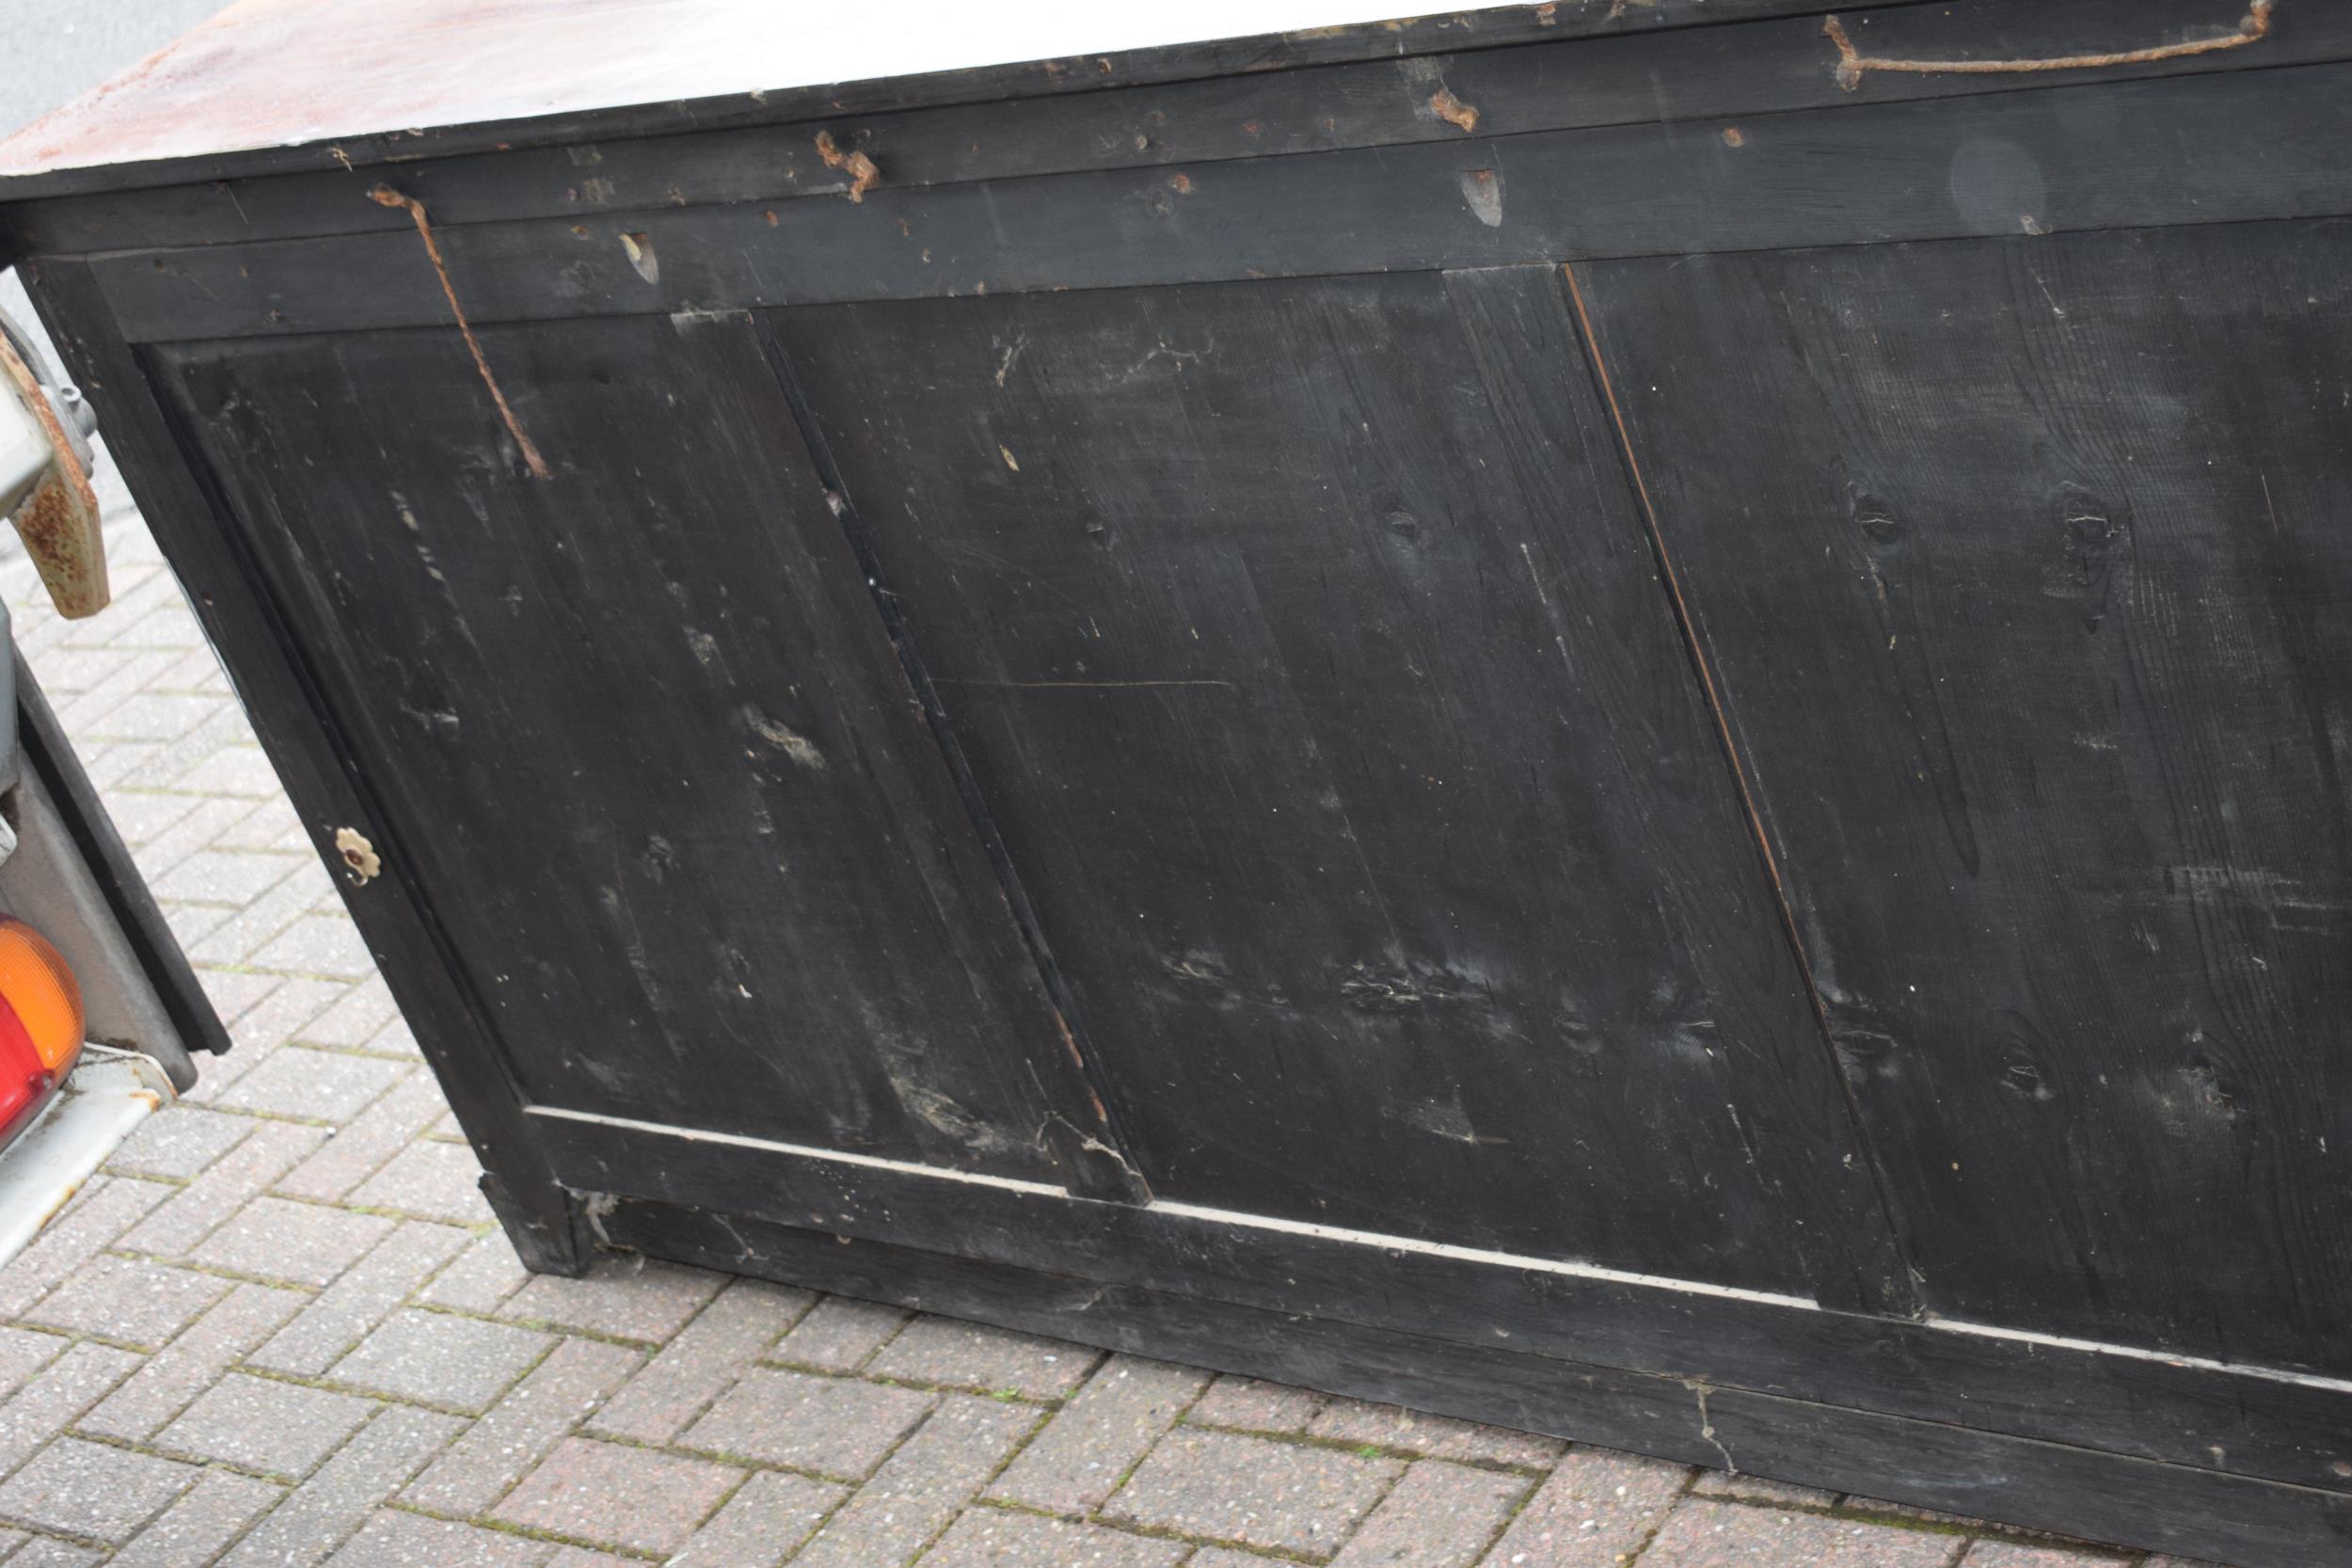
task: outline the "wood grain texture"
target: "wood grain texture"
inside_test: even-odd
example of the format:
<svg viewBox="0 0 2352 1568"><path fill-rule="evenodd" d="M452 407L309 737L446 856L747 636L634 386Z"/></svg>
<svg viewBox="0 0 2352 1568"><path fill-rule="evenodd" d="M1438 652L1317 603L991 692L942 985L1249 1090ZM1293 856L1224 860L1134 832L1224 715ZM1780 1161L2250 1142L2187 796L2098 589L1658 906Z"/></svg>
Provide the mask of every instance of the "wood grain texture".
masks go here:
<svg viewBox="0 0 2352 1568"><path fill-rule="evenodd" d="M1871 77L1859 91L1838 86L1836 51L1815 16L1735 26L1657 30L1102 89L1073 96L1018 98L862 116L830 110L821 120L407 161L389 174L443 227L542 217L565 221L731 203L839 202L850 182L816 148L818 132L873 159L884 188L898 190L1101 169L1178 168L1351 148L1462 143L1466 133L1432 107L1438 89L1475 111L1479 141L1537 132L1658 123L1678 126L1684 139L1759 135L1755 116L2048 87L2055 80L1915 74ZM8 229L25 251L85 252L229 244L401 230L403 217L353 198L354 175L338 166L326 171L17 203L6 211ZM2061 56L2125 39L2212 32L2215 0L1965 0L1960 4L1842 11L1848 33L1881 52L1935 55ZM2352 56L2352 12L2290 5L2254 58L2199 55L2074 75L2102 82L2322 62Z"/></svg>
<svg viewBox="0 0 2352 1568"><path fill-rule="evenodd" d="M804 1149L724 1140L695 1130L595 1121L534 1111L532 1133L572 1189L673 1204L1002 1266L1259 1308L1297 1319L1349 1323L1432 1338L1467 1351L1502 1349L1851 1409L2020 1435L2321 1490L2352 1494L2352 1384L1965 1328L1823 1309L1794 1300L1424 1244L1399 1236L1256 1222L1222 1210L1073 1202L1048 1187L971 1181L923 1168L852 1162Z"/></svg>
<svg viewBox="0 0 2352 1568"><path fill-rule="evenodd" d="M245 0L136 68L11 136L0 149L8 198L379 163L559 143L580 125L646 136L937 103L1089 94L1108 87L1572 37L1634 33L1823 11L1821 0L1562 0L1384 19L1330 0L1282 0L1274 7L1212 0L1179 8L1043 5L1009 9L912 0L882 28L850 13L734 0L568 0L563 4L429 0L358 12L329 0Z"/></svg>
<svg viewBox="0 0 2352 1568"><path fill-rule="evenodd" d="M325 705L312 659L292 638L256 562L229 521L225 501L162 402L136 353L121 341L87 265L54 261L21 271L68 372L96 409L133 499L164 548L210 643L228 666L259 738L332 875L345 870L332 842L339 827L357 827L380 845L387 843L381 798L356 766L348 737ZM522 1092L492 1038L485 1013L404 857L394 855L363 896L347 898L350 912L486 1171L500 1186L508 1232L521 1251L552 1259L575 1256L575 1206L555 1180L522 1116Z"/></svg>
<svg viewBox="0 0 2352 1568"><path fill-rule="evenodd" d="M623 1202L606 1224L620 1244L679 1259L1006 1325L1023 1330L1483 1421L1804 1484L1858 1489L1861 1496L2203 1559L2225 1557L2244 1568L2335 1568L2352 1546L2352 1498L1931 1422L1876 1417L1671 1377L1647 1377L1495 1347L1469 1348L1330 1320L1311 1321L1084 1278L998 1266L753 1221L721 1223L690 1209Z"/></svg>
<svg viewBox="0 0 2352 1568"><path fill-rule="evenodd" d="M2352 226L2336 221L1580 267L1659 510L1759 792L1844 1056L1933 1309L2063 1333L2338 1372L2352 1369L2352 1064L2328 1047L2352 999L2352 804L2344 782L2352 574L2346 304Z"/></svg>
<svg viewBox="0 0 2352 1568"><path fill-rule="evenodd" d="M776 326L874 552L1039 915L1140 1165L1158 1192L1234 1207L1885 1306L1902 1285L1844 1109L1670 620L1551 268L785 313Z"/></svg>
<svg viewBox="0 0 2352 1568"><path fill-rule="evenodd" d="M655 320L563 337L488 332L485 347L532 391L520 404L557 472L548 483L524 473L451 333L288 342L258 355L193 349L174 356L167 375L291 620L320 663L325 695L349 723L358 762L384 792L389 828L445 921L531 1099L1036 1177L1057 1169L1057 1143L1108 1134L1065 1070L1061 1038L879 631L776 388L747 322Z"/></svg>
<svg viewBox="0 0 2352 1568"><path fill-rule="evenodd" d="M469 225L441 239L468 315L480 322L1375 272L2327 215L2352 206L2352 66L2341 63L1797 112L1747 123L1740 145L1674 123L1616 126L1234 161L1197 170L1118 169L867 193L864 199L696 206L658 214ZM450 307L413 231L108 255L93 260L125 334L140 341L444 324Z"/></svg>

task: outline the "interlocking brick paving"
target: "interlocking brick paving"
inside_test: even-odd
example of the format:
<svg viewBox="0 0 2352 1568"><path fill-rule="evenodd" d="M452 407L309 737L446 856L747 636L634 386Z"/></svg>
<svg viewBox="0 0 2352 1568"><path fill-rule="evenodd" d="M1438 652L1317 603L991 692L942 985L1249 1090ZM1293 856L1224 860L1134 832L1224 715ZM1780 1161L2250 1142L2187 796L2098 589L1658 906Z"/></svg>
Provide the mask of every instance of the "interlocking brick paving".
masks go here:
<svg viewBox="0 0 2352 1568"><path fill-rule="evenodd" d="M527 1276L473 1189L477 1166L319 860L137 517L119 509L109 526L119 603L94 621L67 625L48 611L22 559L0 562L23 645L238 1044L186 1101L148 1123L0 1280L0 1568L2123 1568L2139 1558L1756 1478L1698 1477L1683 1466L617 1255L580 1282Z"/></svg>

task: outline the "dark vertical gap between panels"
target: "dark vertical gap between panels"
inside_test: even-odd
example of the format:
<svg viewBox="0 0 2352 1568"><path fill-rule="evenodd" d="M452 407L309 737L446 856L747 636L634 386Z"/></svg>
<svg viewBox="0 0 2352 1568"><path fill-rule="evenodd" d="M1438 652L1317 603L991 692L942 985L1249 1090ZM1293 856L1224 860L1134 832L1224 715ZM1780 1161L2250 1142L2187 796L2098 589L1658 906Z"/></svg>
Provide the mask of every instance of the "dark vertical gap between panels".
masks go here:
<svg viewBox="0 0 2352 1568"><path fill-rule="evenodd" d="M919 653L897 596L884 584L882 568L838 467L787 356L772 311L751 312L761 353L773 375L865 581L870 602L891 642L905 679L953 781L964 813L986 855L1061 1038L1042 1048L1062 1050L1094 1126L1082 1128L1054 1110L1045 1134L1062 1159L1073 1195L1144 1206L1153 1199L1146 1179L1125 1153L1128 1147L1113 1117L1092 1050L1080 1032L1072 997L1031 902ZM1057 1097L1041 1083L1050 1105Z"/></svg>
<svg viewBox="0 0 2352 1568"><path fill-rule="evenodd" d="M1890 1238L1899 1268L1881 1304L1883 1310L1915 1319L1923 1314L1916 1279L1879 1160L1869 1139L1857 1096L1838 1056L1829 1014L1703 641L1691 613L1678 572L1668 546L1572 263L1563 262L1560 268L1590 372L1611 421L1625 474L1637 502L1677 631L1696 678L1771 892L1785 941L1796 963L1858 1148L1864 1159L1886 1236Z"/></svg>

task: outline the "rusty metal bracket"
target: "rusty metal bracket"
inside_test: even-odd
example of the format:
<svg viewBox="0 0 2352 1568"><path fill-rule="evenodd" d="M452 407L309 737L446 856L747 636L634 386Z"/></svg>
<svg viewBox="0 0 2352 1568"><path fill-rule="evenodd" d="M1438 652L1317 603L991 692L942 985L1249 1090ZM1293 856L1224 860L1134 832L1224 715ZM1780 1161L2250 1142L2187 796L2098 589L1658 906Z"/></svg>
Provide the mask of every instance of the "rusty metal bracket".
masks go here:
<svg viewBox="0 0 2352 1568"><path fill-rule="evenodd" d="M0 331L0 371L5 371L8 388L45 435L51 450L51 462L30 492L9 516L58 613L72 620L92 615L111 602L99 508L83 443L67 425L36 367L10 331Z"/></svg>

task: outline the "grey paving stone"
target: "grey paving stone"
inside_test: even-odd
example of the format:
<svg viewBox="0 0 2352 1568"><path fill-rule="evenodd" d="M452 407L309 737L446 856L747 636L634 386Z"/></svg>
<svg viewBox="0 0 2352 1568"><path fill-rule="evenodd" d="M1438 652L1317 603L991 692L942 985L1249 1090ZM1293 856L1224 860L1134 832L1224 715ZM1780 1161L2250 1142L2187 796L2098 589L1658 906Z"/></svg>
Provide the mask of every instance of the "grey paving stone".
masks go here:
<svg viewBox="0 0 2352 1568"><path fill-rule="evenodd" d="M167 1451L297 1479L307 1475L334 1451L374 1413L377 1407L372 1401L234 1372L207 1390L151 1440L154 1447Z"/></svg>
<svg viewBox="0 0 2352 1568"><path fill-rule="evenodd" d="M403 1223L311 1302L250 1357L250 1364L266 1370L305 1376L322 1375L400 1305L424 1279L468 1243L469 1234L455 1227L422 1222Z"/></svg>
<svg viewBox="0 0 2352 1568"><path fill-rule="evenodd" d="M1701 1470L1690 1487L1694 1496L1725 1498L1807 1509L1827 1510L1838 1503L1838 1494L1812 1487L1754 1476L1713 1470Z"/></svg>
<svg viewBox="0 0 2352 1568"><path fill-rule="evenodd" d="M77 1544L48 1537L36 1537L28 1540L21 1550L8 1560L13 1568L92 1568L106 1559L103 1551Z"/></svg>
<svg viewBox="0 0 2352 1568"><path fill-rule="evenodd" d="M247 1275L318 1288L328 1285L389 1234L397 1223L388 1218L264 1196L256 1197L220 1226L188 1255L197 1262Z"/></svg>
<svg viewBox="0 0 2352 1568"><path fill-rule="evenodd" d="M1425 1459L1410 1465L1334 1560L1333 1568L1470 1568L1500 1532L1519 1500L1534 1484L1529 1478Z"/></svg>
<svg viewBox="0 0 2352 1568"><path fill-rule="evenodd" d="M239 1051L249 1046L278 1047L301 1037L310 1021L342 998L348 989L347 982L296 978L284 979L230 1025L232 1040ZM270 895L270 900L313 894L323 882L324 873L312 867L308 875L300 876ZM233 1066L237 1059L236 1051L227 1057L215 1059L209 1066L216 1070L223 1064Z"/></svg>
<svg viewBox="0 0 2352 1568"><path fill-rule="evenodd" d="M599 1257L584 1278L570 1279L549 1275L532 1277L500 1309L500 1317L660 1343L678 1332L727 1283L725 1275L628 1254ZM448 1146L428 1145L421 1148L438 1149Z"/></svg>
<svg viewBox="0 0 2352 1568"><path fill-rule="evenodd" d="M127 1250L176 1257L190 1253L216 1229L318 1146L326 1135L317 1128L275 1121L259 1121L248 1137L122 1235L117 1243Z"/></svg>
<svg viewBox="0 0 2352 1568"><path fill-rule="evenodd" d="M665 1568L771 1568L789 1558L848 1494L843 1487L783 1472L759 1472L753 1475L670 1562Z"/></svg>
<svg viewBox="0 0 2352 1568"><path fill-rule="evenodd" d="M253 965L263 969L311 975L357 979L374 972L373 959L347 916L314 914L298 920L248 956Z"/></svg>
<svg viewBox="0 0 2352 1568"><path fill-rule="evenodd" d="M734 1466L574 1437L564 1442L494 1511L497 1519L598 1544L651 1552L675 1552L745 1476Z"/></svg>
<svg viewBox="0 0 2352 1568"><path fill-rule="evenodd" d="M241 1284L142 1366L125 1383L79 1420L81 1428L97 1434L139 1442L160 1429L219 1377L225 1370L272 1334L301 1307L306 1298L294 1292L253 1284Z"/></svg>
<svg viewBox="0 0 2352 1568"><path fill-rule="evenodd" d="M333 1552L386 1497L400 1487L463 1427L462 1420L437 1413L405 1407L387 1407L347 1445L256 1527L220 1561L220 1568L310 1568Z"/></svg>
<svg viewBox="0 0 2352 1568"><path fill-rule="evenodd" d="M152 840L198 808L199 800L184 795L115 789L108 791L104 799L109 814L125 844L135 851L135 861L147 858L141 852Z"/></svg>
<svg viewBox="0 0 2352 1568"><path fill-rule="evenodd" d="M1640 1560L1644 1568L1782 1568L1797 1562L1811 1568L1947 1568L1963 1545L1961 1537L1693 1497L1675 1508Z"/></svg>
<svg viewBox="0 0 2352 1568"><path fill-rule="evenodd" d="M203 989L225 1024L233 1028L249 1011L286 983L279 977L252 972L199 967L196 970ZM226 1067L234 1057L215 1058L202 1064L201 1072L207 1076Z"/></svg>
<svg viewBox="0 0 2352 1568"><path fill-rule="evenodd" d="M0 1405L0 1473L11 1469L30 1457L69 1424L80 1418L138 1367L140 1358L134 1353L86 1342L72 1347Z"/></svg>
<svg viewBox="0 0 2352 1568"><path fill-rule="evenodd" d="M13 1393L37 1372L67 1350L69 1341L61 1336L11 1325L0 1325L0 1397Z"/></svg>
<svg viewBox="0 0 2352 1568"><path fill-rule="evenodd" d="M253 1121L182 1101L146 1118L106 1162L108 1170L134 1175L183 1180L195 1177L250 1132Z"/></svg>
<svg viewBox="0 0 2352 1568"><path fill-rule="evenodd" d="M868 1474L938 1402L939 1395L796 1371L760 1369L751 1372L688 1430L679 1446L856 1479Z"/></svg>
<svg viewBox="0 0 2352 1568"><path fill-rule="evenodd" d="M1078 1386L1100 1357L1099 1352L1059 1341L927 1314L914 1319L867 1363L868 1375L963 1387L984 1392L1008 1392L1037 1399L1058 1399Z"/></svg>
<svg viewBox="0 0 2352 1568"><path fill-rule="evenodd" d="M226 1108L260 1111L278 1116L342 1124L349 1121L412 1070L403 1064L373 1056L287 1044L221 1095L216 1102Z"/></svg>
<svg viewBox="0 0 2352 1568"><path fill-rule="evenodd" d="M190 904L163 900L157 903L174 940L184 949L189 949L233 916L231 912L218 906Z"/></svg>
<svg viewBox="0 0 2352 1568"><path fill-rule="evenodd" d="M329 1371L331 1380L392 1397L481 1414L553 1345L551 1336L521 1328L410 1308L397 1313L373 1331Z"/></svg>
<svg viewBox="0 0 2352 1568"><path fill-rule="evenodd" d="M1104 1510L1111 1519L1221 1541L1322 1555L1331 1553L1385 1493L1403 1468L1403 1463L1226 1433L1181 1429L1159 1445Z"/></svg>
<svg viewBox="0 0 2352 1568"><path fill-rule="evenodd" d="M401 1080L353 1120L336 1130L318 1150L277 1182L274 1191L324 1203L342 1200L435 1121L446 1109L438 1085L429 1073L410 1068Z"/></svg>
<svg viewBox="0 0 2352 1568"><path fill-rule="evenodd" d="M774 1360L825 1370L849 1371L856 1370L905 1325L913 1315L901 1309L841 1297L823 1297L777 1346L771 1356Z"/></svg>
<svg viewBox="0 0 2352 1568"><path fill-rule="evenodd" d="M659 1444L668 1443L739 1377L814 1302L811 1293L746 1278L733 1282L677 1334L656 1357L594 1416L588 1424L591 1432Z"/></svg>
<svg viewBox="0 0 2352 1568"><path fill-rule="evenodd" d="M208 1469L165 1513L144 1528L111 1561L112 1568L201 1568L287 1494L284 1486L221 1469Z"/></svg>
<svg viewBox="0 0 2352 1568"><path fill-rule="evenodd" d="M96 737L167 742L188 734L220 710L219 698L142 691L126 696L76 733ZM167 669L177 660L167 660L162 668Z"/></svg>
<svg viewBox="0 0 2352 1568"><path fill-rule="evenodd" d="M189 800L191 809L150 839L136 858L140 867L154 876L167 875L169 869L212 845L253 810L253 801L205 798ZM160 748L152 748L142 756L125 759L124 771L135 771L163 755ZM102 784L111 798L114 789Z"/></svg>
<svg viewBox="0 0 2352 1568"><path fill-rule="evenodd" d="M476 1313L491 1312L530 1277L502 1232L493 1231L480 1237L467 1251L420 1291L417 1298L421 1304Z"/></svg>
<svg viewBox="0 0 2352 1568"><path fill-rule="evenodd" d="M199 962L220 964L249 964L256 952L307 915L312 902L313 889L302 877L291 876L223 925L187 947L190 957ZM276 1045L285 1037L281 1030L275 1037L259 1043ZM289 973L283 966L262 966L281 974Z"/></svg>
<svg viewBox="0 0 2352 1568"><path fill-rule="evenodd" d="M328 1560L329 1568L538 1568L557 1550L553 1544L501 1533L460 1523L388 1510L375 1514L361 1530Z"/></svg>
<svg viewBox="0 0 2352 1568"><path fill-rule="evenodd" d="M470 1148L463 1144L419 1142L404 1148L348 1196L347 1202L463 1226L488 1224L495 1218L478 1187L483 1169Z"/></svg>
<svg viewBox="0 0 2352 1568"><path fill-rule="evenodd" d="M547 1568L640 1568L645 1560L639 1558L622 1558L611 1554L573 1545L560 1547Z"/></svg>
<svg viewBox="0 0 2352 1568"><path fill-rule="evenodd" d="M74 1205L45 1227L29 1245L0 1271L0 1317L14 1318L174 1195L174 1190L152 1182L119 1177L101 1177L87 1184Z"/></svg>
<svg viewBox="0 0 2352 1568"><path fill-rule="evenodd" d="M411 1059L421 1059L422 1053L413 1031L404 1019L394 1018L365 1042L365 1049L375 1053L397 1055Z"/></svg>
<svg viewBox="0 0 2352 1568"><path fill-rule="evenodd" d="M119 1544L187 1489L199 1472L192 1465L68 1437L44 1449L0 1487L0 1516L17 1524Z"/></svg>
<svg viewBox="0 0 2352 1568"><path fill-rule="evenodd" d="M1228 1374L1217 1378L1186 1417L1189 1423L1253 1432L1300 1433L1327 1402L1327 1397L1316 1392Z"/></svg>
<svg viewBox="0 0 2352 1568"><path fill-rule="evenodd" d="M223 904L241 907L262 894L295 869L293 859L282 854L205 848L188 856L151 885L158 897L189 902Z"/></svg>
<svg viewBox="0 0 2352 1568"><path fill-rule="evenodd" d="M231 1281L160 1263L103 1256L93 1259L23 1316L24 1322L150 1347L164 1343L231 1289Z"/></svg>
<svg viewBox="0 0 2352 1568"><path fill-rule="evenodd" d="M1102 1528L985 1508L974 1508L961 1514L922 1561L924 1568L1169 1568L1184 1560L1189 1547L1183 1543L1135 1536ZM1263 1566L1273 1560L1257 1559Z"/></svg>
<svg viewBox="0 0 2352 1568"><path fill-rule="evenodd" d="M214 847L245 850L272 850L281 853L297 854L313 849L308 831L289 801L278 798L254 801L254 809L231 827L215 835L212 841Z"/></svg>
<svg viewBox="0 0 2352 1568"><path fill-rule="evenodd" d="M311 1022L300 1034L303 1039L332 1046L360 1046L400 1014L381 975L371 975L349 988L343 996Z"/></svg>
<svg viewBox="0 0 2352 1568"><path fill-rule="evenodd" d="M1051 1511L1079 1514L1099 1506L1211 1379L1208 1372L1120 1354L1108 1360L993 1484L989 1495Z"/></svg>
<svg viewBox="0 0 2352 1568"><path fill-rule="evenodd" d="M642 1352L598 1341L566 1338L403 1493L404 1502L443 1513L469 1516L485 1511L575 1425L627 1379L643 1359Z"/></svg>
<svg viewBox="0 0 2352 1568"><path fill-rule="evenodd" d="M843 1507L794 1560L794 1568L899 1568L939 1534L1036 1426L1041 1416L1034 1408L965 1395L947 1395L933 1415Z"/></svg>
<svg viewBox="0 0 2352 1568"><path fill-rule="evenodd" d="M1961 1560L1963 1568L2124 1568L2132 1560L2123 1555L2091 1550L2042 1546L2015 1543L1980 1541L1969 1547ZM2144 1568L2154 1568L2162 1560L2153 1560Z"/></svg>
<svg viewBox="0 0 2352 1568"><path fill-rule="evenodd" d="M264 753L257 746L232 745L222 748L179 775L173 782L174 788L198 795L260 798L277 797L282 789Z"/></svg>
<svg viewBox="0 0 2352 1568"><path fill-rule="evenodd" d="M1400 1407L1342 1399L1332 1401L1307 1425L1309 1434L1357 1445L1369 1445L1438 1458L1478 1461L1532 1467L1548 1466L1565 1448L1556 1439L1406 1410Z"/></svg>
<svg viewBox="0 0 2352 1568"><path fill-rule="evenodd" d="M1485 1560L1483 1568L1612 1568L1629 1560L1654 1533L1681 1495L1692 1475L1689 1467L1580 1446L1567 1452Z"/></svg>

